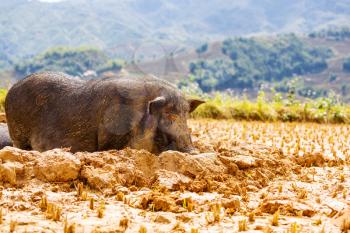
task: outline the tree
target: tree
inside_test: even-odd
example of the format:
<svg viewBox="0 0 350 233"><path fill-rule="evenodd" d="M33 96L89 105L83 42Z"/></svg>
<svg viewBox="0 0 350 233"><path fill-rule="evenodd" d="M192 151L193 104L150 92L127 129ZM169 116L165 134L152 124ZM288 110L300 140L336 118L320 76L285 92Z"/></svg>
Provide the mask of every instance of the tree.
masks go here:
<svg viewBox="0 0 350 233"><path fill-rule="evenodd" d="M345 60L343 64L343 70L346 72L350 72L350 57L346 59Z"/></svg>
<svg viewBox="0 0 350 233"><path fill-rule="evenodd" d="M198 57L200 57L200 55L206 52L208 48L208 43L206 43L202 45L196 49L196 54L197 52Z"/></svg>
<svg viewBox="0 0 350 233"><path fill-rule="evenodd" d="M111 70L120 70L122 65L121 61L112 61L108 59L107 55L103 52L97 49L88 47L76 48L70 48L60 47L51 49L35 57L20 64L15 64L15 69L16 73L20 76L25 76L32 73L43 71L57 71L64 72L71 75L76 76L82 76L86 71L91 70L95 71L99 73L105 72Z"/></svg>

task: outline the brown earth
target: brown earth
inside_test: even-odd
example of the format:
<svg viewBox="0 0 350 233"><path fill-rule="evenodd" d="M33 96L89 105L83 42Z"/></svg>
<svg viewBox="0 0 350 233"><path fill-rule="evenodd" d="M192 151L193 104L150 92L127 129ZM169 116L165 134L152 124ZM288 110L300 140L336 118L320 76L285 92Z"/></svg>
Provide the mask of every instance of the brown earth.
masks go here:
<svg viewBox="0 0 350 233"><path fill-rule="evenodd" d="M5 114L0 112L0 123L6 123L6 115Z"/></svg>
<svg viewBox="0 0 350 233"><path fill-rule="evenodd" d="M75 154L70 153L68 149L58 149L41 153L33 151L24 151L9 147L0 150L0 179L1 183L0 202L1 213L0 220L0 232L100 232L236 232L240 230L273 232L338 232L349 225L349 178L348 159L326 157L322 152L310 152L302 155L291 150L286 154L284 147L279 148L273 144L269 146L242 140L241 136L246 133L244 127L260 133L268 138L272 131L271 124L221 121L192 120L191 125L194 137L194 142L201 152L198 156L172 151L164 152L158 156L142 150L125 149L120 151L111 151L91 153L80 152ZM294 126L312 128L309 124ZM295 127L278 123L280 127ZM338 143L335 136L333 143ZM346 126L328 126L332 127L348 127Z"/></svg>

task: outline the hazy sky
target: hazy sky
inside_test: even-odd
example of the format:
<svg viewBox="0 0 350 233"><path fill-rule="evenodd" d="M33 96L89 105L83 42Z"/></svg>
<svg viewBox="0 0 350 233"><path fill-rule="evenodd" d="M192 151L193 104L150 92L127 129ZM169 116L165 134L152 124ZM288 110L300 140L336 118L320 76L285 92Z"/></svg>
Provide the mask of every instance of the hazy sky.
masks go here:
<svg viewBox="0 0 350 233"><path fill-rule="evenodd" d="M40 0L38 1L47 2L59 2L63 0Z"/></svg>

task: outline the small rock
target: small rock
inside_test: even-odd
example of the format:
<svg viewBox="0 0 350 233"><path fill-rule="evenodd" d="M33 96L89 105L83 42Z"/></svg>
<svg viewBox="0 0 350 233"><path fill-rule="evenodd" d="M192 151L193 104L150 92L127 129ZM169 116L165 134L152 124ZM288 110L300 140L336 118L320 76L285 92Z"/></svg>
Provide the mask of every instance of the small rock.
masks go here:
<svg viewBox="0 0 350 233"><path fill-rule="evenodd" d="M0 123L6 123L7 122L5 113L0 113Z"/></svg>
<svg viewBox="0 0 350 233"><path fill-rule="evenodd" d="M73 180L77 179L80 171L81 165L80 160L76 158L73 154L59 149L49 151L42 153L41 159L37 159L37 162L34 167L34 173L37 178L45 181L54 182L64 182Z"/></svg>
<svg viewBox="0 0 350 233"><path fill-rule="evenodd" d="M325 157L321 152L318 152L314 153L307 153L302 156L299 156L295 158L296 161L299 165L307 167L315 166L319 167L323 166L326 161Z"/></svg>
<svg viewBox="0 0 350 233"><path fill-rule="evenodd" d="M178 220L186 223L191 221L192 220L192 216L191 218L188 213L183 213L181 214L176 216L177 221Z"/></svg>
<svg viewBox="0 0 350 233"><path fill-rule="evenodd" d="M193 178L204 173L227 173L227 168L222 164L220 160L217 159L217 153L205 153L194 155L190 155L175 151L165 151L159 155L160 168L166 170L180 173L189 177Z"/></svg>
<svg viewBox="0 0 350 233"><path fill-rule="evenodd" d="M262 203L260 204L259 209L262 213L267 213L272 214L276 212L278 210L284 215L291 214L294 216L298 216L298 215L302 210L302 215L304 216L311 217L316 214L316 210L310 206L306 204L298 202L292 202L289 200L269 200Z"/></svg>
<svg viewBox="0 0 350 233"><path fill-rule="evenodd" d="M234 159L234 158L226 156L218 156L218 157L225 166L226 166L228 170L227 172L232 175L236 175L237 171L238 173L239 167L237 165L235 160Z"/></svg>
<svg viewBox="0 0 350 233"><path fill-rule="evenodd" d="M186 154L180 152L174 151L165 151L159 155L160 168L170 171L177 172L195 177L196 176L202 174L206 169L202 166L190 156Z"/></svg>
<svg viewBox="0 0 350 233"><path fill-rule="evenodd" d="M145 187L143 187L138 191L143 192L150 192L151 190L152 189Z"/></svg>
<svg viewBox="0 0 350 233"><path fill-rule="evenodd" d="M26 151L11 147L6 147L1 150L0 151L0 160L4 161L14 161L23 163L24 162L33 161L36 157L40 156L40 153L39 152L31 151Z"/></svg>
<svg viewBox="0 0 350 233"><path fill-rule="evenodd" d="M126 187L122 186L118 185L120 186L113 187L113 191L114 193L118 193L120 192L124 194L125 195L129 194L130 192L130 190Z"/></svg>
<svg viewBox="0 0 350 233"><path fill-rule="evenodd" d="M163 215L157 215L155 219L154 218L154 222L165 224L167 224L171 223L171 220L166 217Z"/></svg>
<svg viewBox="0 0 350 233"><path fill-rule="evenodd" d="M258 163L257 164L257 159L251 156L237 155L233 157L232 158L232 162L233 162L237 165L239 169L245 169L257 167Z"/></svg>
<svg viewBox="0 0 350 233"><path fill-rule="evenodd" d="M235 209L236 211L240 210L240 205L241 201L239 197L234 197L236 198L227 199L223 199L222 202L222 206L226 209Z"/></svg>
<svg viewBox="0 0 350 233"><path fill-rule="evenodd" d="M130 191L133 192L140 190L137 188L139 187L137 187L133 185L129 187Z"/></svg>
<svg viewBox="0 0 350 233"><path fill-rule="evenodd" d="M187 184L191 182L192 180L188 177L179 173L165 170L162 169L156 172L156 182L160 184L158 185L165 187L169 189L173 189L176 185L181 184Z"/></svg>
<svg viewBox="0 0 350 233"><path fill-rule="evenodd" d="M227 167L218 159L218 155L215 153L203 153L199 154L190 156L197 161L198 161L201 166L211 173L218 174L228 173L227 172Z"/></svg>
<svg viewBox="0 0 350 233"><path fill-rule="evenodd" d="M116 183L112 171L110 172L100 168L94 168L90 166L84 166L84 167L81 172L81 176L87 180L87 182L91 187L99 189L104 188L109 188Z"/></svg>
<svg viewBox="0 0 350 233"><path fill-rule="evenodd" d="M167 211L171 210L171 207L174 206L174 200L168 197L164 196L156 196L153 198L154 210L157 211Z"/></svg>
<svg viewBox="0 0 350 233"><path fill-rule="evenodd" d="M3 182L7 182L12 185L16 185L16 169L13 165L13 163L7 162L9 163L0 164L0 177Z"/></svg>
<svg viewBox="0 0 350 233"><path fill-rule="evenodd" d="M258 192L260 189L253 185L247 185L246 189L248 190L246 191L253 192Z"/></svg>

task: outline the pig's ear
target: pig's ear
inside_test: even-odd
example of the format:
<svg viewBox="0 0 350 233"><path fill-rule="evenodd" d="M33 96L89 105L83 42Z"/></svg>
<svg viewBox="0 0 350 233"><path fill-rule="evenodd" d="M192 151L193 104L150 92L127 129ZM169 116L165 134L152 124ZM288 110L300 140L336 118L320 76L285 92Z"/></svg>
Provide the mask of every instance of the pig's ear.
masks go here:
<svg viewBox="0 0 350 233"><path fill-rule="evenodd" d="M189 104L190 108L190 112L189 110L190 113L194 111L199 105L205 103L205 101L196 99L191 99L187 100Z"/></svg>
<svg viewBox="0 0 350 233"><path fill-rule="evenodd" d="M148 106L148 110L149 114L156 114L156 113L161 111L164 106L165 108L166 102L166 101L165 97L161 96L159 97L158 97L149 102Z"/></svg>

